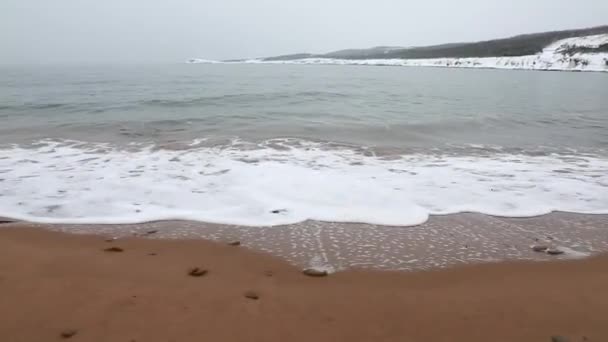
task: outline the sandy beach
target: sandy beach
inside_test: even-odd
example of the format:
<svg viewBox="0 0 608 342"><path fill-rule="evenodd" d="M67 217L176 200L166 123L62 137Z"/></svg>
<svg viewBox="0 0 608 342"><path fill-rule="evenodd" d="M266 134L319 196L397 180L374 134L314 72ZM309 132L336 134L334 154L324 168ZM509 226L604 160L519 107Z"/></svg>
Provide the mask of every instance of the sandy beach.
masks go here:
<svg viewBox="0 0 608 342"><path fill-rule="evenodd" d="M608 76L608 0L532 2L444 1L399 2L329 1L79 1L5 0L0 7L0 205L0 342L608 342Z"/></svg>
<svg viewBox="0 0 608 342"><path fill-rule="evenodd" d="M469 213L433 216L424 224L407 227L396 227L358 223L344 223L307 221L291 225L266 227L253 227L215 224L191 221L156 221L137 224L98 225L39 225L39 227L64 232L86 234L93 233L111 237L126 237L145 235L149 231L156 231L150 238L173 239L203 239L225 243L237 239L242 240L246 247L271 254L301 268L314 267L337 271L352 269L365 269L398 271L428 270L477 263L536 260L543 261L581 258L608 252L608 215L590 215L556 212L546 215L527 218L508 218ZM544 245L562 250L564 254L558 256L535 252L530 248L535 245Z"/></svg>
<svg viewBox="0 0 608 342"><path fill-rule="evenodd" d="M67 340L80 341L508 341L551 341L553 336L560 341L608 341L608 294L608 258L604 255L578 260L563 260L548 262L516 262L459 266L441 270L398 272L351 269L324 277L310 277L302 274L302 269L276 257L243 247L198 239L192 240L151 239L136 237L108 241L104 236L60 233L33 227L24 224L1 224L0 229L0 340L10 342ZM193 268L199 268L197 276L188 275Z"/></svg>

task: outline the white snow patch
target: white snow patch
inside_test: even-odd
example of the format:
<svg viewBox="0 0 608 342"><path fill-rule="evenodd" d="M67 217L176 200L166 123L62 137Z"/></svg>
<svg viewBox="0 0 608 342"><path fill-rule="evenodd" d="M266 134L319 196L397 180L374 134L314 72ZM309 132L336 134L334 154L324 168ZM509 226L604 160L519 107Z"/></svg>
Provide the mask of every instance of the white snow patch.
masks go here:
<svg viewBox="0 0 608 342"><path fill-rule="evenodd" d="M310 58L280 61L265 61L261 59L253 59L236 62L221 62L225 63L266 64L311 64L334 65L359 65L382 66L407 66L430 67L465 68L519 69L530 70L579 71L608 72L608 53L604 52L598 53L575 53L570 55L565 52L568 47L597 47L608 42L608 34L570 38L561 40L547 46L541 53L534 55L511 57L450 58L420 59L371 59L355 60L324 58ZM209 61L194 59L189 63L209 63ZM221 63L216 61L212 63Z"/></svg>

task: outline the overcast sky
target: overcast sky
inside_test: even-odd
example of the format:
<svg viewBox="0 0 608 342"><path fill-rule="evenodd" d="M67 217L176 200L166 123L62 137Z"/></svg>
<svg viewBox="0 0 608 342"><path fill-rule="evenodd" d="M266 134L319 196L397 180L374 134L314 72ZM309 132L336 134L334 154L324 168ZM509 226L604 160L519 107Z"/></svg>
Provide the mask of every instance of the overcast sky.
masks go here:
<svg viewBox="0 0 608 342"><path fill-rule="evenodd" d="M42 61L46 63L111 62L180 62L192 57L220 59L267 56L299 52L326 52L346 48L386 45L409 46L490 39L538 31L595 26L608 24L608 0L417 0L365 0L153 0L0 0L0 63L34 63Z"/></svg>

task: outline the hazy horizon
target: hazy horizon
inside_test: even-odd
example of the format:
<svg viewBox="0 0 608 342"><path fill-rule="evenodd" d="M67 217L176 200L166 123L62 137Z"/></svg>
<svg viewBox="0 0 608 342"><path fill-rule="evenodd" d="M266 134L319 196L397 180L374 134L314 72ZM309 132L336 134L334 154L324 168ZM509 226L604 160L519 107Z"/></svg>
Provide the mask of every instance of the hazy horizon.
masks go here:
<svg viewBox="0 0 608 342"><path fill-rule="evenodd" d="M418 46L495 39L527 33L608 25L608 2L582 0L571 6L571 1L555 0L497 2L478 0L461 0L456 7L452 1L442 0L426 3L406 3L390 0L380 0L371 5L367 2L338 0L328 4L318 0L295 3L273 0L260 1L228 0L220 3L207 1L179 0L168 3L156 0L135 0L127 2L109 0L102 3L89 0L62 0L53 2L40 0L4 0L0 8L0 42L3 51L0 55L0 64L119 63L160 63L181 62L190 58L221 59L262 57L304 52L321 53L350 48L366 48L376 46Z"/></svg>

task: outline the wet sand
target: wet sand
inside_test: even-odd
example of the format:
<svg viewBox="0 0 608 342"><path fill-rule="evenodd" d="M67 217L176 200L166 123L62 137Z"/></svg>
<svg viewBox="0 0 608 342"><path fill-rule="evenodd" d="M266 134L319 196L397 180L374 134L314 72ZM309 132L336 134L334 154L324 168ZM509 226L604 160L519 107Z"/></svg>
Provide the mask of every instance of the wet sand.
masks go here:
<svg viewBox="0 0 608 342"><path fill-rule="evenodd" d="M68 234L35 228L26 224L1 224L0 232L0 340L16 342L68 340L73 341L429 341L551 341L551 336L563 336L572 341L608 341L608 293L608 257L604 255L578 260L562 260L551 262L520 262L459 266L441 270L406 272L395 272L352 269L319 278L303 276L301 269L282 259L241 246L235 246L203 240L184 240L129 238L107 241L103 236ZM188 272L193 266L209 271L200 277L189 276ZM112 247L122 248L123 252L105 252ZM247 236L242 236L243 245L248 246Z"/></svg>
<svg viewBox="0 0 608 342"><path fill-rule="evenodd" d="M463 264L492 262L510 260L547 260L581 258L608 251L608 215L586 215L556 212L548 215L530 218L505 218L469 213L440 216L433 216L424 224L411 227L395 227L350 223L333 223L310 221L287 226L267 227L254 227L232 226L185 221L155 222L133 225L58 225L45 227L60 231L80 233L94 233L121 237L139 235L150 230L158 230L153 238L183 239L198 238L223 242L240 239L245 246L280 257L299 267L320 267L335 271L357 268L384 270L419 270L440 268ZM530 247L534 245L555 246L567 252L557 257L533 252Z"/></svg>

